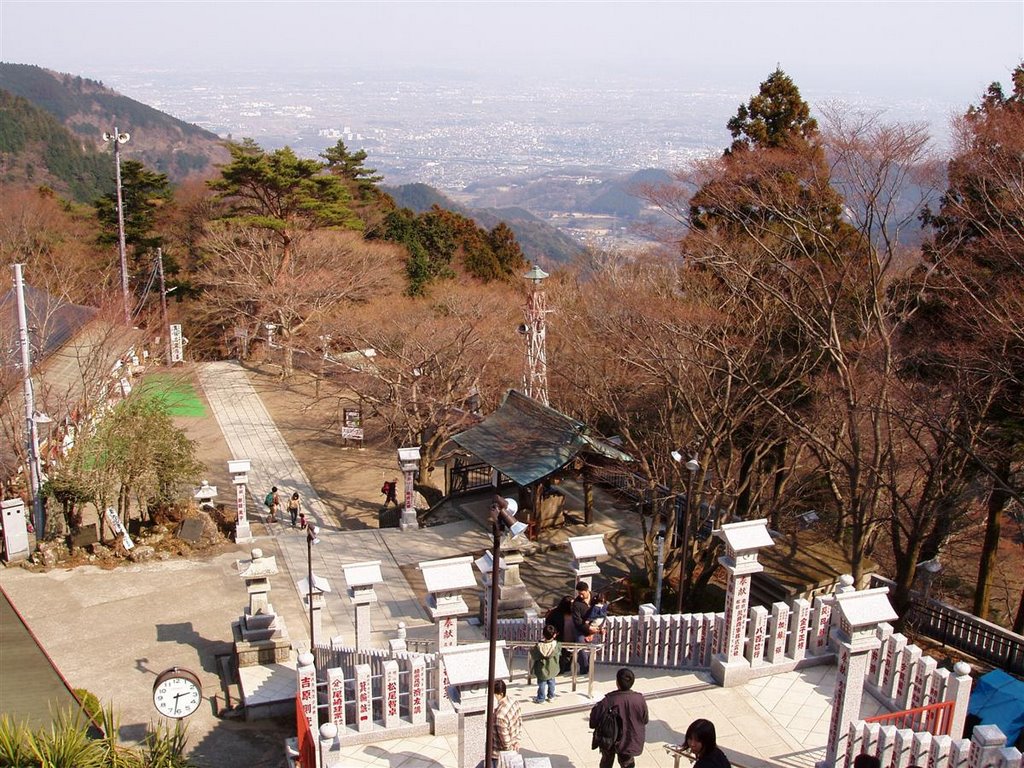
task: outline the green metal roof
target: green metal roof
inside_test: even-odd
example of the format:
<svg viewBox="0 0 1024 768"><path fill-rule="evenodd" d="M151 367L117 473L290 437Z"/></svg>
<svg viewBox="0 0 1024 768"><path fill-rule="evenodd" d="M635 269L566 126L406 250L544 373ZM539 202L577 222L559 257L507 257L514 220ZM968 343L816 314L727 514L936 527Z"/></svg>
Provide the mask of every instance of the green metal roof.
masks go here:
<svg viewBox="0 0 1024 768"><path fill-rule="evenodd" d="M515 390L510 390L501 406L485 418L483 422L454 436L453 441L478 459L490 465L523 487L532 484L567 466L580 454L589 454L626 462L632 461L631 457L598 438L588 434L586 425L532 399Z"/></svg>

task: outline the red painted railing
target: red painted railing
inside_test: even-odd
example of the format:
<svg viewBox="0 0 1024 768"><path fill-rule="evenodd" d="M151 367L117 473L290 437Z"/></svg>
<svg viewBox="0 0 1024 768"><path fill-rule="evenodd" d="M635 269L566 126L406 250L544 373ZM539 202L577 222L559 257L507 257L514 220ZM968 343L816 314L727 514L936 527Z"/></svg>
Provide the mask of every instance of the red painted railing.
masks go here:
<svg viewBox="0 0 1024 768"><path fill-rule="evenodd" d="M949 735L955 702L947 701L902 711L885 714L865 719L865 722L886 725L894 725L902 730L908 728L916 732L928 732L934 735Z"/></svg>
<svg viewBox="0 0 1024 768"><path fill-rule="evenodd" d="M303 768L316 768L316 750L317 746L302 704L298 694L296 696L296 710L297 738L299 755L298 764Z"/></svg>

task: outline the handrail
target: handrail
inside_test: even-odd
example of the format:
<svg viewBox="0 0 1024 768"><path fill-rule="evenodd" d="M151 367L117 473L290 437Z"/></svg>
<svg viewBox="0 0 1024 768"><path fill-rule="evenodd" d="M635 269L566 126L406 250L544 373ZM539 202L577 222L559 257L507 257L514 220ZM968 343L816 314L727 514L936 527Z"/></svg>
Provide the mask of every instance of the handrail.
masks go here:
<svg viewBox="0 0 1024 768"><path fill-rule="evenodd" d="M696 760L696 755L683 744L664 744L664 748L669 755L673 757L673 768L679 768L681 759L685 758L690 761L688 765L692 765ZM732 768L750 768L746 764L738 762L734 757L727 755Z"/></svg>
<svg viewBox="0 0 1024 768"><path fill-rule="evenodd" d="M883 714L865 719L865 722L886 725L894 725L899 729L908 728L916 732L928 732L934 735L950 735L955 701L946 701L901 711Z"/></svg>
<svg viewBox="0 0 1024 768"><path fill-rule="evenodd" d="M591 652L591 656L587 679L587 697L593 698L594 673L596 661L593 657L603 651L603 646L590 644L565 642L561 643L563 650L571 651L571 691L575 692L577 688L578 656L577 650L587 650ZM510 679L515 680L514 667L515 650L522 648L530 649L537 645L536 641L505 641L505 649ZM526 670L526 684L530 685L532 681L532 674L527 656Z"/></svg>

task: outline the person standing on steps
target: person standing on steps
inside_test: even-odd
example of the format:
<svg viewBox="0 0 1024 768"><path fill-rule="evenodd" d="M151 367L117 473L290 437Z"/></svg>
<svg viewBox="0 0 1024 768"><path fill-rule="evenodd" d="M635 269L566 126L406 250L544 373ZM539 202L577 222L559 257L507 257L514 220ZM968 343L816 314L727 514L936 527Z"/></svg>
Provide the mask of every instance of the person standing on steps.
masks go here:
<svg viewBox="0 0 1024 768"><path fill-rule="evenodd" d="M493 694L496 701L494 712L494 752L507 751L519 752L522 728L522 716L520 707L517 701L507 696L507 687L505 681L499 679L494 682Z"/></svg>
<svg viewBox="0 0 1024 768"><path fill-rule="evenodd" d="M531 671L538 681L537 695L535 699L536 704L554 700L555 692L556 678L560 671L561 644L557 639L557 631L555 626L549 624L544 627L543 634L543 639L530 650L529 657Z"/></svg>
<svg viewBox="0 0 1024 768"><path fill-rule="evenodd" d="M300 497L298 492L293 492L293 493L288 503L288 509L291 519L291 524L293 528L296 527L300 506Z"/></svg>
<svg viewBox="0 0 1024 768"><path fill-rule="evenodd" d="M635 680L635 674L629 668L623 667L616 674L616 691L609 693L590 710L589 726L595 730L593 748L601 750L600 768L611 768L616 757L621 768L632 768L635 764L635 757L642 753L646 737L646 728L649 718L647 703L642 694L631 690ZM610 745L600 745L600 733L606 713L612 710L618 711L618 728L617 738Z"/></svg>

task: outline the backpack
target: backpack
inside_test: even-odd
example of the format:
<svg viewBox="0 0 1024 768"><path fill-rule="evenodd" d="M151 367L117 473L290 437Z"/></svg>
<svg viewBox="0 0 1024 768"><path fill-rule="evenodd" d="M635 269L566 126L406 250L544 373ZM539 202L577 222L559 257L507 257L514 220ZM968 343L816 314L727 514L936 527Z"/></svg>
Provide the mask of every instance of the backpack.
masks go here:
<svg viewBox="0 0 1024 768"><path fill-rule="evenodd" d="M381 493L386 496L390 495L391 486L390 482L384 482L381 489Z"/></svg>
<svg viewBox="0 0 1024 768"><path fill-rule="evenodd" d="M264 505L269 508L273 505L274 497L273 492L268 492L264 500Z"/></svg>
<svg viewBox="0 0 1024 768"><path fill-rule="evenodd" d="M592 749L598 749L603 752L615 752L621 738L622 730L621 720L616 706L611 706L605 710L593 733Z"/></svg>

